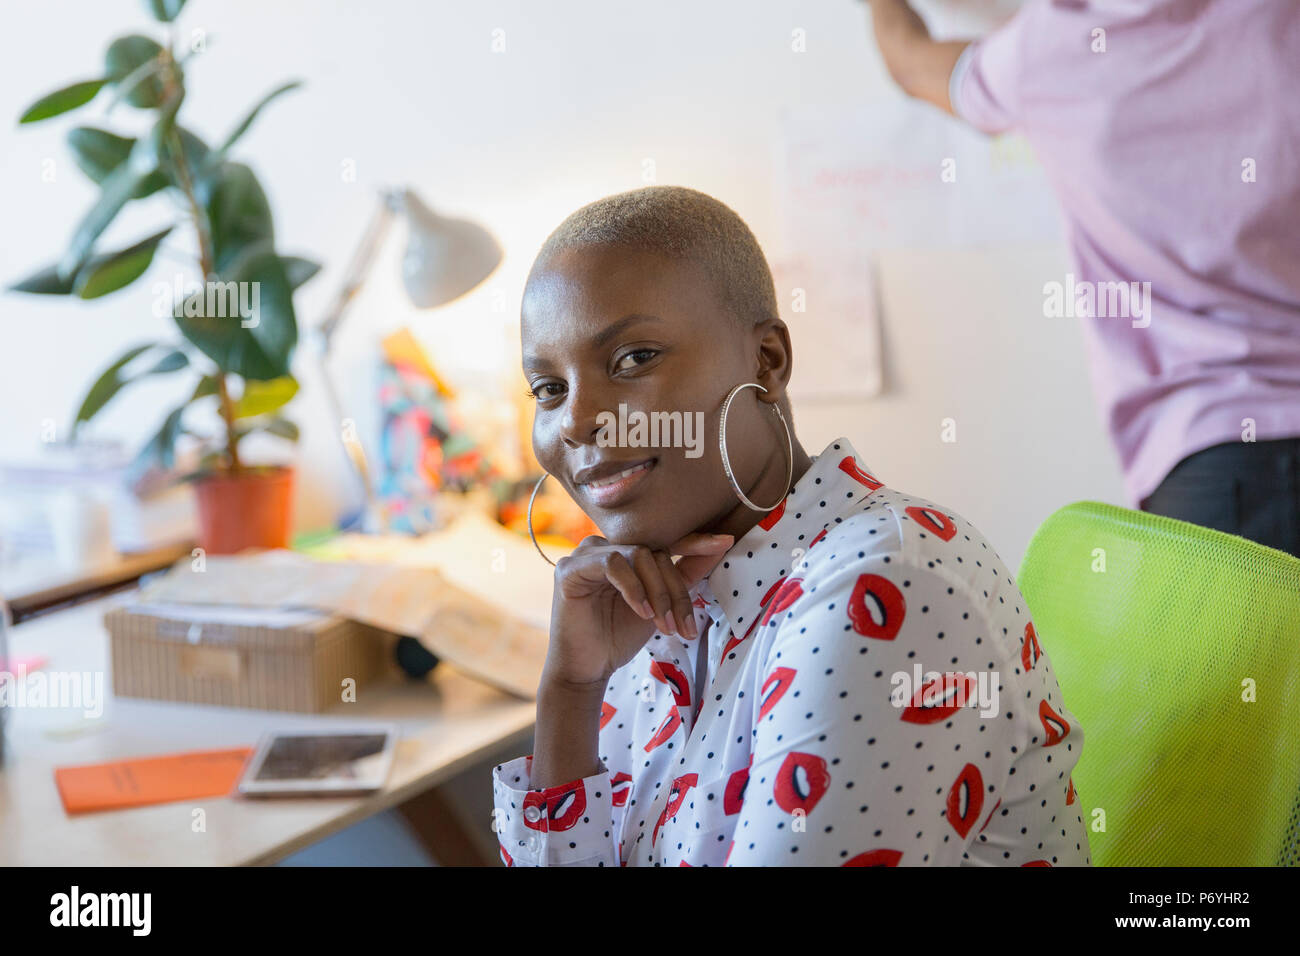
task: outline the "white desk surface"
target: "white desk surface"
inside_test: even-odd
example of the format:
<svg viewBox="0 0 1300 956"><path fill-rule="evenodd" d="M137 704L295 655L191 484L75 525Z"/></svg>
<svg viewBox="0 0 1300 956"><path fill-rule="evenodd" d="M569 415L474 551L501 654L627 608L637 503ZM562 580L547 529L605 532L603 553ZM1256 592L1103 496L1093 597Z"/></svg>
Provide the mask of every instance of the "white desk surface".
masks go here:
<svg viewBox="0 0 1300 956"><path fill-rule="evenodd" d="M9 654L47 656L46 671L104 672L103 714L95 721L72 709L13 708L7 713L5 759L0 768L0 866L33 865L217 866L270 864L366 817L403 802L459 772L489 750L516 739L523 747L535 721L535 702L515 698L440 664L429 682L395 680L369 690L362 686L356 704L343 704L323 715L247 710L112 697L107 633L102 624L103 613L124 598L118 596L36 618L12 629ZM196 750L254 746L265 731L281 728L343 728L353 721L387 721L400 726L401 738L388 784L380 794L359 798L249 800L234 796L70 816L66 815L52 775L55 767ZM205 810L206 832L193 832L194 808Z"/></svg>

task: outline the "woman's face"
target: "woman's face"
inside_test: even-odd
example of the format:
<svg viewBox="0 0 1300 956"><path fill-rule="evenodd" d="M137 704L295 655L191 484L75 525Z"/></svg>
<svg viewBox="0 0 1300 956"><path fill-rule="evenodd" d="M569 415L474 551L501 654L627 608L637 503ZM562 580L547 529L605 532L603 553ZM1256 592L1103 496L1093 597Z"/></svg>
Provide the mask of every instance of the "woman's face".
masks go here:
<svg viewBox="0 0 1300 956"><path fill-rule="evenodd" d="M762 331L742 328L719 303L713 285L696 265L613 245L564 250L535 272L525 290L522 307L523 371L536 402L532 438L535 455L547 473L560 482L611 542L666 547L691 531L711 529L737 507L738 501L723 469L717 443L722 401L737 384L756 381L773 388L761 397L768 402L780 396L780 386L764 375L765 353ZM757 389L744 389L734 399L728 417L728 453L738 481L747 488L760 474L776 446L770 406L759 402ZM775 457L785 477L784 437Z"/></svg>

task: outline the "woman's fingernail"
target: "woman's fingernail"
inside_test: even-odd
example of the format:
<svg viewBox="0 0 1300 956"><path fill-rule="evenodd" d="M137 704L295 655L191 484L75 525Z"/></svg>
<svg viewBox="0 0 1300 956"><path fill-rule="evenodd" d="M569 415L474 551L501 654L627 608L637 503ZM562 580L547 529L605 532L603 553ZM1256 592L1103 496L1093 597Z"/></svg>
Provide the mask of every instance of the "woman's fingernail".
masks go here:
<svg viewBox="0 0 1300 956"><path fill-rule="evenodd" d="M698 624L693 614L686 620L686 626L689 638L697 638L699 634Z"/></svg>
<svg viewBox="0 0 1300 956"><path fill-rule="evenodd" d="M642 608L644 613L644 617L648 620L652 620L655 616L652 608L648 601L642 601Z"/></svg>
<svg viewBox="0 0 1300 956"><path fill-rule="evenodd" d="M678 632L678 630L671 611L669 611L665 616L665 618L669 632Z"/></svg>

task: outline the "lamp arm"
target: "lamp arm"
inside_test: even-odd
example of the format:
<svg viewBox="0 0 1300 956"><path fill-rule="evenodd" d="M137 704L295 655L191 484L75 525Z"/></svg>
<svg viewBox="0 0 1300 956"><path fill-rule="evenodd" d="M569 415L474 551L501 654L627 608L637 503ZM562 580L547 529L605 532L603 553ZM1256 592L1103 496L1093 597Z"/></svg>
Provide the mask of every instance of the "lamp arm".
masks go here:
<svg viewBox="0 0 1300 956"><path fill-rule="evenodd" d="M391 224L394 212L400 209L401 193L394 191L380 192L380 205L371 219L366 231L351 260L343 283L324 319L316 328L318 338L320 370L330 408L335 418L344 449L363 486L367 510L366 525L379 525L366 530L386 530L387 523L380 507L363 449L357 437L343 435L342 424L345 418L337 388L328 368L333 338L354 298L362 287Z"/></svg>
<svg viewBox="0 0 1300 956"><path fill-rule="evenodd" d="M380 205L373 215L360 243L354 252L342 285L324 319L317 328L325 354L329 353L332 339L344 316L348 307L363 285L385 236L391 225L399 201L397 192L383 191L380 195Z"/></svg>

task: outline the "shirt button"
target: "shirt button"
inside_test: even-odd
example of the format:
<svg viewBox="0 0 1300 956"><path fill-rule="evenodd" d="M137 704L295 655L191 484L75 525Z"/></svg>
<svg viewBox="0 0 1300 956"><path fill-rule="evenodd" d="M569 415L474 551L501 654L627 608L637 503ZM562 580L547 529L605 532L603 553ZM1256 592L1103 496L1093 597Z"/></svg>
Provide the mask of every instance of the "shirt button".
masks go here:
<svg viewBox="0 0 1300 956"><path fill-rule="evenodd" d="M541 815L540 809L536 805L531 805L524 809L524 816L527 821L531 823L535 823L540 819Z"/></svg>

